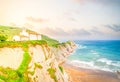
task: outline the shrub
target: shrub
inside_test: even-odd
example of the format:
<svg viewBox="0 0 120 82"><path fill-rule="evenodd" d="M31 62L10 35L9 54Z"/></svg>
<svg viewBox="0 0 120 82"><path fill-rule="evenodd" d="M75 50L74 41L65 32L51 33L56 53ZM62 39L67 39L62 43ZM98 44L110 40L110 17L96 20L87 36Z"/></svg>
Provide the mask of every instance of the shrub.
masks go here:
<svg viewBox="0 0 120 82"><path fill-rule="evenodd" d="M64 73L63 69L60 65L59 67L60 71L63 73Z"/></svg>
<svg viewBox="0 0 120 82"><path fill-rule="evenodd" d="M7 40L7 36L4 35L0 35L0 42L5 41Z"/></svg>
<svg viewBox="0 0 120 82"><path fill-rule="evenodd" d="M50 68L47 70L49 73L51 78L54 79L55 82L59 82L57 80L57 78L55 74L56 70L54 68Z"/></svg>

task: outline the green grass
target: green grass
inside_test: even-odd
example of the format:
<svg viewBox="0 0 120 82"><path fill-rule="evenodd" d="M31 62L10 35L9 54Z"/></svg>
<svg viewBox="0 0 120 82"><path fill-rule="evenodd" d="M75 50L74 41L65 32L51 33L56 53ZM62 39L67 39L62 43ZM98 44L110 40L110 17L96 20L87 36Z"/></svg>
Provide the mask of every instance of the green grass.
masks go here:
<svg viewBox="0 0 120 82"><path fill-rule="evenodd" d="M37 67L41 69L43 68L42 65L41 65L38 63L34 63L35 67Z"/></svg>
<svg viewBox="0 0 120 82"><path fill-rule="evenodd" d="M28 68L28 66L30 62L31 58L28 52L25 51L24 53L22 62L17 70L20 74L23 74Z"/></svg>
<svg viewBox="0 0 120 82"><path fill-rule="evenodd" d="M49 44L47 45L52 46L60 43L59 42L59 41L56 40L48 37L44 35L40 35L42 36L42 40L44 40Z"/></svg>
<svg viewBox="0 0 120 82"><path fill-rule="evenodd" d="M19 67L17 67L19 68L15 70L10 68L6 68L0 67L0 79L6 82L28 82L29 80L28 73L27 68L28 70L28 66L30 62L31 57L30 56L28 53L29 52L25 52L23 56L23 59Z"/></svg>
<svg viewBox="0 0 120 82"><path fill-rule="evenodd" d="M60 71L63 73L64 73L63 69L60 65L59 67Z"/></svg>
<svg viewBox="0 0 120 82"><path fill-rule="evenodd" d="M8 36L8 40L12 40L12 38L14 35L18 35L22 30L21 28L12 27L8 26L0 26L0 34L4 34L4 35Z"/></svg>
<svg viewBox="0 0 120 82"><path fill-rule="evenodd" d="M2 34L3 36L3 34L9 38L6 40L11 41L12 41L12 37L15 35L18 35L22 30L22 28L15 27L7 26L0 26L0 34ZM49 37L42 34L41 33L42 39L43 40L44 40L49 44L47 45L52 45L60 43L58 41ZM27 33L28 32L36 33L34 31L27 29Z"/></svg>
<svg viewBox="0 0 120 82"><path fill-rule="evenodd" d="M50 68L47 70L49 73L51 78L54 79L55 82L59 82L57 80L57 78L55 74L56 70L54 68Z"/></svg>
<svg viewBox="0 0 120 82"><path fill-rule="evenodd" d="M14 70L10 68L6 68L0 67L0 79L6 82L20 82L20 78L16 70Z"/></svg>
<svg viewBox="0 0 120 82"><path fill-rule="evenodd" d="M47 42L43 40L31 40L29 41L8 41L0 42L0 48L7 47L15 48L15 47L28 48L29 45L34 45L32 46L39 45L47 45Z"/></svg>
<svg viewBox="0 0 120 82"><path fill-rule="evenodd" d="M71 45L71 41L66 41L68 42L58 43L54 44L50 45L50 46L58 48L60 46L64 46L64 48L66 44L67 44Z"/></svg>

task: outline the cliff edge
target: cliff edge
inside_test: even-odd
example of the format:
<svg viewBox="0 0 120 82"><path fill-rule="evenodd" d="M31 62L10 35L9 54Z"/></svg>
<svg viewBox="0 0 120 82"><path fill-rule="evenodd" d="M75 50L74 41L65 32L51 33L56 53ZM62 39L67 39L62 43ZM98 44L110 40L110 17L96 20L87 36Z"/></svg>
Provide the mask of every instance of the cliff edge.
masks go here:
<svg viewBox="0 0 120 82"><path fill-rule="evenodd" d="M13 41L1 42L0 45L0 82L68 82L69 78L69 77L65 71L60 64L65 61L65 57L71 53L72 53L75 47L75 45L73 42L69 42L61 43L55 46L48 46L47 42L43 40L35 40L33 41Z"/></svg>

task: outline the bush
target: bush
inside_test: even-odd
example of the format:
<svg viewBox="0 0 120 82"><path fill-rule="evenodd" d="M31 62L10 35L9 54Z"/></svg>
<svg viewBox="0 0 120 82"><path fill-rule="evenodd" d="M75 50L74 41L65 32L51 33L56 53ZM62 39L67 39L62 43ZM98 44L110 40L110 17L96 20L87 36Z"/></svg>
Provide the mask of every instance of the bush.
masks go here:
<svg viewBox="0 0 120 82"><path fill-rule="evenodd" d="M8 40L6 39L8 38L4 35L0 35L0 42Z"/></svg>
<svg viewBox="0 0 120 82"><path fill-rule="evenodd" d="M56 70L54 68L50 68L46 70L49 72L51 78L54 79L55 82L59 82L57 80L57 78L55 74Z"/></svg>
<svg viewBox="0 0 120 82"><path fill-rule="evenodd" d="M63 73L64 73L63 69L60 65L59 67L60 71Z"/></svg>

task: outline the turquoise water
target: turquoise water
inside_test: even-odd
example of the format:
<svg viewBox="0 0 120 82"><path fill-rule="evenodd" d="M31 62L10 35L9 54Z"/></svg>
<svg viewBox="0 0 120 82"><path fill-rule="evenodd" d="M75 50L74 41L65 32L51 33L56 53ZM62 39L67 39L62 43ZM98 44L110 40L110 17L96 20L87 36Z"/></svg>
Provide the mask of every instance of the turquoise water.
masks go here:
<svg viewBox="0 0 120 82"><path fill-rule="evenodd" d="M99 41L75 41L75 42L77 45L77 47L75 51L70 55L69 55L68 59L70 60L70 63L74 65L74 66L93 69L98 69L107 71L111 71L113 72L119 70L120 70L120 40L101 40Z"/></svg>

